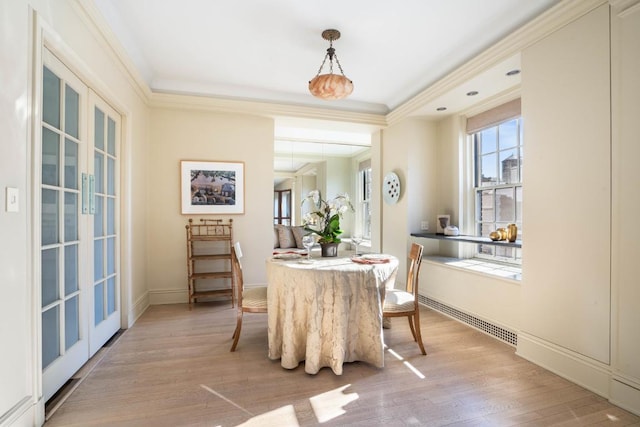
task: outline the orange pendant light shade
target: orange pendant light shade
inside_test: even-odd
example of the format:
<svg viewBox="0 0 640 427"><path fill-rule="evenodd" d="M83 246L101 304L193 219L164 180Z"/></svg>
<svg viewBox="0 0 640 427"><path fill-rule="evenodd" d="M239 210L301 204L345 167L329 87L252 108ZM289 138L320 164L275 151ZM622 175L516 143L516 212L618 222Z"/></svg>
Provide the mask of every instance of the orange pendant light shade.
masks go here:
<svg viewBox="0 0 640 427"><path fill-rule="evenodd" d="M334 100L346 98L348 96L353 92L353 82L344 76L335 74L323 74L315 77L309 83L309 90L311 94L319 98L327 100Z"/></svg>

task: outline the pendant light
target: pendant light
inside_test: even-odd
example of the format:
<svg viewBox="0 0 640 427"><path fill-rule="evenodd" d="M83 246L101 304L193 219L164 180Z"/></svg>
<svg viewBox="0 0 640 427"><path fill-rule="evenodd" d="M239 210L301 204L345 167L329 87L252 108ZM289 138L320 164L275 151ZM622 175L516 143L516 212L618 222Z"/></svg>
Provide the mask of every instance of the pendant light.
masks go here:
<svg viewBox="0 0 640 427"><path fill-rule="evenodd" d="M322 37L330 42L330 45L319 69L317 74L309 83L309 89L312 94L320 99L329 100L335 100L345 98L351 94L353 90L353 82L345 76L333 45L333 41L340 38L340 31L333 29L328 29L322 32ZM329 73L325 74L321 74L328 57L329 61ZM333 74L333 66L334 58L341 74Z"/></svg>

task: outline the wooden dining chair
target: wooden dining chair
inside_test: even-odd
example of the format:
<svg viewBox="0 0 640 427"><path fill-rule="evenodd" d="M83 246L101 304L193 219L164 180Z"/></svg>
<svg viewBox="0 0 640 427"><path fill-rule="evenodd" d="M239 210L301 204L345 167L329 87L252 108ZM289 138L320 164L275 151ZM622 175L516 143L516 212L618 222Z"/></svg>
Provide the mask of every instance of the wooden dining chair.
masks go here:
<svg viewBox="0 0 640 427"><path fill-rule="evenodd" d="M427 355L422 340L420 326L418 294L419 274L424 246L413 242L409 255L410 264L407 276L406 290L396 289L387 289L383 307L383 318L400 317L406 316L414 339L418 344L423 355Z"/></svg>
<svg viewBox="0 0 640 427"><path fill-rule="evenodd" d="M240 261L242 254L241 248L239 242L236 242L231 250L232 273L237 294L237 324L232 337L233 341L230 351L234 352L238 342L242 327L243 317L244 313L267 313L267 286L254 287L244 290L242 267Z"/></svg>

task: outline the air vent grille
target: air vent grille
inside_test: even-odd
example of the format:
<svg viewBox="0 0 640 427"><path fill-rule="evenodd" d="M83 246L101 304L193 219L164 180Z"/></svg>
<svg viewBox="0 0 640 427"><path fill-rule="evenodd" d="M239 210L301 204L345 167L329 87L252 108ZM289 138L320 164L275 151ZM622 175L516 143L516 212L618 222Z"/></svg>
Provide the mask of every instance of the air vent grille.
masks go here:
<svg viewBox="0 0 640 427"><path fill-rule="evenodd" d="M419 302L437 311L471 326L508 344L513 346L517 346L517 333L510 331L486 321L437 301L426 297L422 295L419 295Z"/></svg>

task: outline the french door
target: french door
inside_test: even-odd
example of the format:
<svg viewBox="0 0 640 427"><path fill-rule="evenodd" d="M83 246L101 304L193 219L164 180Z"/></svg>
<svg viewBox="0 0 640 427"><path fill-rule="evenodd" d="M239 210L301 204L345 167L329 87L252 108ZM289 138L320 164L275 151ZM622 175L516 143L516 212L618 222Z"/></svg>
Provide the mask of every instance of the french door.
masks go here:
<svg viewBox="0 0 640 427"><path fill-rule="evenodd" d="M119 209L118 182L119 169L118 160L120 121L118 114L89 88L46 48L43 54L41 113L40 180L36 189L40 195L40 268L43 396L46 402L120 327L119 247L118 216Z"/></svg>

